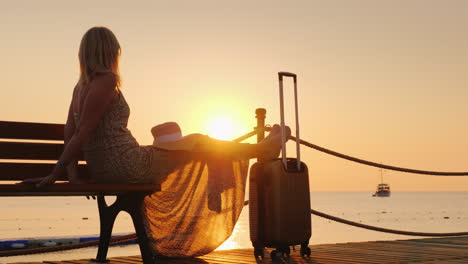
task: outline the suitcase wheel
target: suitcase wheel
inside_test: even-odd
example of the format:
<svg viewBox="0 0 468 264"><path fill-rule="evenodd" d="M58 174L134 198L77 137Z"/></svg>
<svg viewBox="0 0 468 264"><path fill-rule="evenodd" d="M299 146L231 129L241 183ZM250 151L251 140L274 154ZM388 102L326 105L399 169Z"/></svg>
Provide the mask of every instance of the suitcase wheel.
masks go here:
<svg viewBox="0 0 468 264"><path fill-rule="evenodd" d="M307 255L307 257L310 257L311 253L311 249L307 246L305 245L301 245L300 253L301 257L305 257L303 256Z"/></svg>
<svg viewBox="0 0 468 264"><path fill-rule="evenodd" d="M262 247L255 247L254 250L254 255L256 259L259 258L264 259L264 248Z"/></svg>
<svg viewBox="0 0 468 264"><path fill-rule="evenodd" d="M277 260L281 258L282 257L290 257L290 248L288 247L280 247L282 248L277 248L277 249L272 251L270 254L271 259L273 260Z"/></svg>
<svg viewBox="0 0 468 264"><path fill-rule="evenodd" d="M281 251L277 250L273 250L272 252L271 250L270 256L273 262L274 261L275 261L281 258L283 254Z"/></svg>

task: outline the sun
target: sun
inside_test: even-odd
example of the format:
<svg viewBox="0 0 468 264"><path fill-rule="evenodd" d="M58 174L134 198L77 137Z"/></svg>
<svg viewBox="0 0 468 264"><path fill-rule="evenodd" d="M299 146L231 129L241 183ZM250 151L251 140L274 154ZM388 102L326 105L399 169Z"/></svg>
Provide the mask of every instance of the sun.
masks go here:
<svg viewBox="0 0 468 264"><path fill-rule="evenodd" d="M238 130L236 127L235 122L231 119L227 117L217 117L215 118L209 122L208 133L210 137L222 140L228 140L232 139L238 135L233 134Z"/></svg>
<svg viewBox="0 0 468 264"><path fill-rule="evenodd" d="M235 103L238 101L228 98L223 98L211 97L206 101L201 101L197 102L197 107L194 106L194 111L190 113L190 117L185 127L186 134L195 133L205 134L214 139L230 141L240 137L252 131L255 121L253 113L247 113L244 109L245 107L240 103ZM246 139L246 142L251 141L251 139Z"/></svg>

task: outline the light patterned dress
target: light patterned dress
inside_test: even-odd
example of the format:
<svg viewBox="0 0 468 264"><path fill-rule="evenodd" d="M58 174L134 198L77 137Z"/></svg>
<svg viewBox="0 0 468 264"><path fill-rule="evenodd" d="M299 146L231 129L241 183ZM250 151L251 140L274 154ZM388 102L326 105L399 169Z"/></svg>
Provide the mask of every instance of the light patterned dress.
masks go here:
<svg viewBox="0 0 468 264"><path fill-rule="evenodd" d="M127 127L128 120L130 113L130 109L122 93L120 91L118 100L109 107L88 141L83 148L84 156L88 166L92 181L98 183L160 183L169 172L174 169L175 163L175 159L170 159L171 153L159 150L151 146L140 146ZM74 113L75 123L79 125L79 113Z"/></svg>

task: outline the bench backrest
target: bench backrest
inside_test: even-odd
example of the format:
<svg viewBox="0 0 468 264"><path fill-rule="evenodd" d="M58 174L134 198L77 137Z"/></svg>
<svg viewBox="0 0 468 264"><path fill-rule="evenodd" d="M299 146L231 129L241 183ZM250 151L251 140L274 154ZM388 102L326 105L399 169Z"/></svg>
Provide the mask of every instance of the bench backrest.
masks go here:
<svg viewBox="0 0 468 264"><path fill-rule="evenodd" d="M19 181L26 178L47 176L51 172L63 150L64 128L64 124L56 124L36 123L20 122L0 121L0 181ZM79 164L80 174L85 177L88 177L85 164Z"/></svg>

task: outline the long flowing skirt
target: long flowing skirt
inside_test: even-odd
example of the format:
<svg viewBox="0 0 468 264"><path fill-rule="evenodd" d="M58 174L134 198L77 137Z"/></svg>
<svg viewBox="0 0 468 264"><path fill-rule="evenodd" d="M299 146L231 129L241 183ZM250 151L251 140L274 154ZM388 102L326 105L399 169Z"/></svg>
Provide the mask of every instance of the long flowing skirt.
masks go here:
<svg viewBox="0 0 468 264"><path fill-rule="evenodd" d="M192 155L169 155L174 168L161 183L162 190L146 197L144 211L146 232L151 242L150 246L155 254L171 257L187 257L203 255L213 251L225 241L231 234L244 206L245 188L249 164L248 159L242 160L234 160L221 155Z"/></svg>

